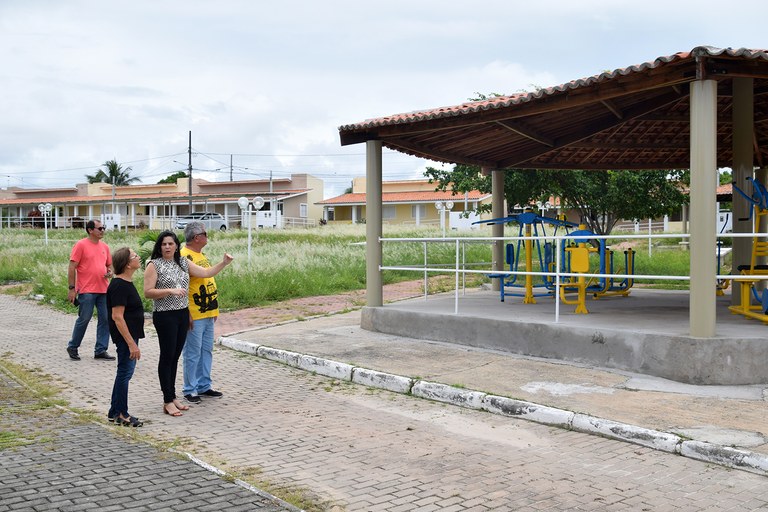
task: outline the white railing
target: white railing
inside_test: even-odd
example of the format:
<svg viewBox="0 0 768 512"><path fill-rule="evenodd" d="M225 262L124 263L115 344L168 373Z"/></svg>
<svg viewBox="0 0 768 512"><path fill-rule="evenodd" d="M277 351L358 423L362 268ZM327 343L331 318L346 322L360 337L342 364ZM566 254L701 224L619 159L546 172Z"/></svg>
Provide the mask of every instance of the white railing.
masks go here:
<svg viewBox="0 0 768 512"><path fill-rule="evenodd" d="M613 273L580 273L566 272L562 271L561 250L563 240L584 239L618 240L647 239L650 245L653 239L690 239L690 234L597 235L577 236L567 235L544 235L533 238L540 241L546 240L554 242L555 268L554 272L511 270L496 270L492 269L474 270L466 267L480 265L490 267L492 262L466 264L465 243L486 243L531 240L532 238L523 236L511 237L472 237L426 238L380 238L381 243L421 243L424 247L424 265L381 265L379 270L412 271L424 274L425 301L427 297L427 279L429 273L453 274L455 278L454 293L454 314L458 314L459 302L459 280L461 275L465 285L467 274L475 274L486 275L490 273L508 276L512 275L550 277L554 277L555 322L559 321L561 279L568 277L644 280L667 280L690 281L690 276L676 275L625 274ZM427 244L453 244L455 253L453 267L442 264L429 265L427 254ZM716 274L715 281L728 280L737 281L747 279L768 280L768 275L742 276L735 274ZM717 238L739 238L766 237L766 233L725 233L717 235Z"/></svg>
<svg viewBox="0 0 768 512"><path fill-rule="evenodd" d="M301 217L282 217L282 227L287 228L309 228L317 226L317 221L313 219Z"/></svg>

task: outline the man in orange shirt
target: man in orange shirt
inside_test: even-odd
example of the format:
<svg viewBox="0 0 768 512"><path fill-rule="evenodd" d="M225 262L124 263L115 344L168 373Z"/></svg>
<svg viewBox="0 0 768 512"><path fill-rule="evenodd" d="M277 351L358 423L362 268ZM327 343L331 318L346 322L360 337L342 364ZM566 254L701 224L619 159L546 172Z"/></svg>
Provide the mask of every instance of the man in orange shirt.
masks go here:
<svg viewBox="0 0 768 512"><path fill-rule="evenodd" d="M72 249L68 270L68 281L69 285L68 300L74 304L76 298L79 302L79 314L74 326L71 340L68 342L67 351L71 359L80 360L78 350L93 314L95 306L98 318L94 359L114 360L116 358L107 352L109 337L106 297L108 279L112 277L112 261L108 245L102 241L105 229L100 221L90 219L86 224L87 237L77 242Z"/></svg>

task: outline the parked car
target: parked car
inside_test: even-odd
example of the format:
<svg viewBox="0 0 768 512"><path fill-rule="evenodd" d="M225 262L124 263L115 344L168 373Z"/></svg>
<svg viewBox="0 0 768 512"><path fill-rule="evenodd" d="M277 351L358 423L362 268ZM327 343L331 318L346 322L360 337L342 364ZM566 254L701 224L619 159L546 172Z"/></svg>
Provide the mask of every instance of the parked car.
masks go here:
<svg viewBox="0 0 768 512"><path fill-rule="evenodd" d="M194 221L198 221L203 223L207 230L215 230L226 231L228 228L227 224L224 218L221 214L213 212L195 212L191 214L179 217L176 224L177 229L184 229L189 222Z"/></svg>

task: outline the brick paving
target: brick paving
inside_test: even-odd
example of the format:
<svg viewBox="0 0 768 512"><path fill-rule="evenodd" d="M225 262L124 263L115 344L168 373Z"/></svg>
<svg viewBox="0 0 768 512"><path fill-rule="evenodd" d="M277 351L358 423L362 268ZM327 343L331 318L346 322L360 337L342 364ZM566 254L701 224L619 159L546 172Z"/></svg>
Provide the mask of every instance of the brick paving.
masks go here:
<svg viewBox="0 0 768 512"><path fill-rule="evenodd" d="M54 407L38 408L39 400L0 371L0 408L3 412L0 422L0 432L21 434L30 444L4 447L3 441L10 445L11 435L0 436L0 511L93 510L105 511L174 510L197 511L224 510L251 510L269 512L293 510L226 480L180 456L156 449L145 443L135 442L93 423L79 420L75 414Z"/></svg>
<svg viewBox="0 0 768 512"><path fill-rule="evenodd" d="M141 432L228 471L252 472L272 484L300 488L316 498L317 510L353 511L384 510L679 510L767 510L768 490L765 477L710 465L624 443L343 383L218 347L214 356L214 385L226 393L224 398L206 400L178 419L163 415L156 374L157 342L151 337L141 343L143 355L131 385L131 413L147 421ZM115 364L86 358L78 362L68 361L64 348L74 317L58 313L27 301L0 295L0 354L15 362L59 378L71 406L106 413ZM94 445L90 434L68 435L84 446ZM88 353L94 337L90 328L81 352ZM27 496L28 485L15 480L15 491ZM150 483L155 470L154 463L146 475ZM210 493L195 493L202 502ZM102 470L117 472L109 462Z"/></svg>

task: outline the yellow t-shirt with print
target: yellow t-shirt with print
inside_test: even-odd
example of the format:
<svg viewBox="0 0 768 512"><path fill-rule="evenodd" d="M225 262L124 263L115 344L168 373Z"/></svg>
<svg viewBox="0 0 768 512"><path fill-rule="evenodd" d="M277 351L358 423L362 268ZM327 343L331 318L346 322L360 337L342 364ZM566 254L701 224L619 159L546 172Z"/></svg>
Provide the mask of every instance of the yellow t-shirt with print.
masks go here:
<svg viewBox="0 0 768 512"><path fill-rule="evenodd" d="M218 296L215 278L199 278L190 276L189 293L189 309L192 319L196 320L218 316L219 312L218 305ZM204 254L192 250L184 246L180 252L181 256L186 258L201 267L207 268L211 266L207 258Z"/></svg>

